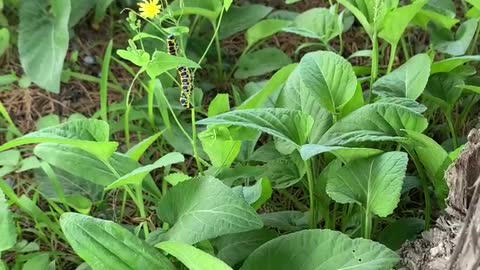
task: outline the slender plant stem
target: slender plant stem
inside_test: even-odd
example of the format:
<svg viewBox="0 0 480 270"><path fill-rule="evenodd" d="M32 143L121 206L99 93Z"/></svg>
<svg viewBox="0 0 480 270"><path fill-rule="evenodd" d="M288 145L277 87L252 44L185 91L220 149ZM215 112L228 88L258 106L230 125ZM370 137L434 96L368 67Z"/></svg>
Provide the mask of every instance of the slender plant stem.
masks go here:
<svg viewBox="0 0 480 270"><path fill-rule="evenodd" d="M368 209L366 208L362 210L364 211L363 215L363 223L362 221L363 236L365 239L369 239L371 238L372 226L372 216Z"/></svg>
<svg viewBox="0 0 480 270"><path fill-rule="evenodd" d="M305 165L307 172L307 176L309 193L310 213L310 228L315 230L317 221L316 214L316 203L314 193L315 189L315 185L314 180L312 173L312 167L311 160L307 160L306 162L305 160Z"/></svg>
<svg viewBox="0 0 480 270"><path fill-rule="evenodd" d="M388 74L392 71L393 65L395 61L397 48L398 44L397 43L393 45L392 44L390 52L389 61L387 69L387 74Z"/></svg>
<svg viewBox="0 0 480 270"><path fill-rule="evenodd" d="M411 59L410 58L410 54L408 48L408 46L405 40L406 37L405 36L401 38L401 43L404 56L405 60Z"/></svg>
<svg viewBox="0 0 480 270"><path fill-rule="evenodd" d="M152 127L155 127L154 107L154 96L155 92L154 90L156 81L153 79L149 81L148 90L148 113L149 121Z"/></svg>
<svg viewBox="0 0 480 270"><path fill-rule="evenodd" d="M224 75L222 55L222 51L220 39L217 33L215 36L216 49L217 53L217 58L218 64L217 62L218 68L218 77L221 82L224 80ZM217 26L213 25L214 28Z"/></svg>
<svg viewBox="0 0 480 270"><path fill-rule="evenodd" d="M223 18L224 12L225 9L223 7L222 10L219 16L218 23L212 22L212 25L216 25L214 33L206 49L201 57L198 62L198 65L202 65L201 64L205 58L213 43L216 39L217 38L219 29ZM193 73L195 72L197 68L195 68L193 72Z"/></svg>
<svg viewBox="0 0 480 270"><path fill-rule="evenodd" d="M453 126L452 116L451 118L452 113L453 112L449 111L445 113L445 115L447 122L451 135L453 145L454 149L457 149L458 147L458 141L454 125Z"/></svg>
<svg viewBox="0 0 480 270"><path fill-rule="evenodd" d="M372 41L372 56L370 84L369 94L368 103L372 103L373 93L373 85L377 78L378 74L379 55L378 40L376 31L375 29L373 34Z"/></svg>
<svg viewBox="0 0 480 270"><path fill-rule="evenodd" d="M137 204L139 208L140 215L142 219L142 225L144 232L144 237L147 238L149 234L148 222L146 220L146 215L143 197L142 186L141 184L135 186L136 194Z"/></svg>
<svg viewBox="0 0 480 270"><path fill-rule="evenodd" d="M198 169L203 176L204 174L203 168L201 164L200 159L198 152L197 143L197 136L196 121L195 108L192 108L191 111L192 131L192 145L195 158Z"/></svg>
<svg viewBox="0 0 480 270"><path fill-rule="evenodd" d="M409 147L404 145L404 147L407 151L412 159L419 175L421 181L422 187L424 193L425 207L424 213L425 225L426 230L430 229L431 217L431 213L432 209L431 200L429 192L429 182L423 167L418 158L414 150Z"/></svg>

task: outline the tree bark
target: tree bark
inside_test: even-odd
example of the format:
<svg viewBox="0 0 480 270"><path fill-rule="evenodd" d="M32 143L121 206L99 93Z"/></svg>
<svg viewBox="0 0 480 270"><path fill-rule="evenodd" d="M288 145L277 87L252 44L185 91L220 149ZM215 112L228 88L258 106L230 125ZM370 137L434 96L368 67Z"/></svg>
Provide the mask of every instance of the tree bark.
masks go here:
<svg viewBox="0 0 480 270"><path fill-rule="evenodd" d="M470 132L465 150L450 168L446 171L446 179L450 189L445 214L438 219L434 228L422 234L422 238L405 244L400 251L402 259L399 269L420 270L480 270L480 131L475 129Z"/></svg>

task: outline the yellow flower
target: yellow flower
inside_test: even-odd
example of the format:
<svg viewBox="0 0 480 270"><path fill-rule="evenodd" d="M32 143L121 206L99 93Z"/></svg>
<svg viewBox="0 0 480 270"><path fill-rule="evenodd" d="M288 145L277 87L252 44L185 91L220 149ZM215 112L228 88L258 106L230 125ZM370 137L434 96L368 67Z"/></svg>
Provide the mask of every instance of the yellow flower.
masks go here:
<svg viewBox="0 0 480 270"><path fill-rule="evenodd" d="M142 17L150 19L155 17L160 13L161 9L161 4L159 4L159 0L141 0L143 1L142 3L138 3L140 14Z"/></svg>

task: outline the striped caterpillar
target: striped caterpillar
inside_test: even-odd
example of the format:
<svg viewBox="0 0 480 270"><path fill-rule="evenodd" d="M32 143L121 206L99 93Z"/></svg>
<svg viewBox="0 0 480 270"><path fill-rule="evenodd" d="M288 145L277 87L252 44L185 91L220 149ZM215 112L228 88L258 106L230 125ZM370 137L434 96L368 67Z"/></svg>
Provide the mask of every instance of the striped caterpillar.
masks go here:
<svg viewBox="0 0 480 270"><path fill-rule="evenodd" d="M185 67L178 67L177 70L180 79L181 85L180 101L181 105L188 109L191 107L190 99L193 89L193 75L189 69ZM169 54L173 56L178 56L178 46L174 35L169 35L167 38L167 49Z"/></svg>

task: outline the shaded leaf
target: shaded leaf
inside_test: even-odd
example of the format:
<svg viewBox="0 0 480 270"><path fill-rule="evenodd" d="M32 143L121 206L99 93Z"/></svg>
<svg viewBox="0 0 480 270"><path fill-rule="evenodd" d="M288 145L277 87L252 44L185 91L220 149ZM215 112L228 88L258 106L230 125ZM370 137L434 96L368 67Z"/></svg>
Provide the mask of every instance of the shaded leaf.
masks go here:
<svg viewBox="0 0 480 270"><path fill-rule="evenodd" d="M400 200L400 195L409 157L403 152L389 152L373 158L355 160L348 163L328 179L326 193L334 200L339 203L356 203L363 207L369 213L373 213L381 217L385 217L391 214Z"/></svg>
<svg viewBox="0 0 480 270"><path fill-rule="evenodd" d="M21 3L20 10L19 43L18 45L21 64L28 77L36 84L45 89L59 94L60 88L60 82L64 59L67 52L69 40L69 18L71 9L70 5L70 1L56 0L51 1L47 0L26 0ZM51 10L47 11L51 6Z"/></svg>
<svg viewBox="0 0 480 270"><path fill-rule="evenodd" d="M281 236L266 243L252 253L247 259L240 270L281 270L300 269L305 270L328 269L359 269L380 270L392 268L399 260L399 256L394 252L382 245L369 240L359 238L352 240L345 235L339 232L328 230L306 230ZM293 249L298 252L292 252Z"/></svg>
<svg viewBox="0 0 480 270"><path fill-rule="evenodd" d="M211 239L222 235L247 231L261 228L263 224L259 216L255 213L254 209L247 204L245 200L236 194L228 187L215 178L209 177L201 177L197 179L180 183L171 189L163 196L158 205L158 215L160 219L173 225L164 235L165 240L181 241L190 244L194 244L204 240Z"/></svg>
<svg viewBox="0 0 480 270"><path fill-rule="evenodd" d="M276 48L266 48L244 55L239 61L239 66L235 74L235 78L240 79L245 79L250 77L263 75L270 72L277 70L287 65L291 64L291 60L287 54L280 50Z"/></svg>

